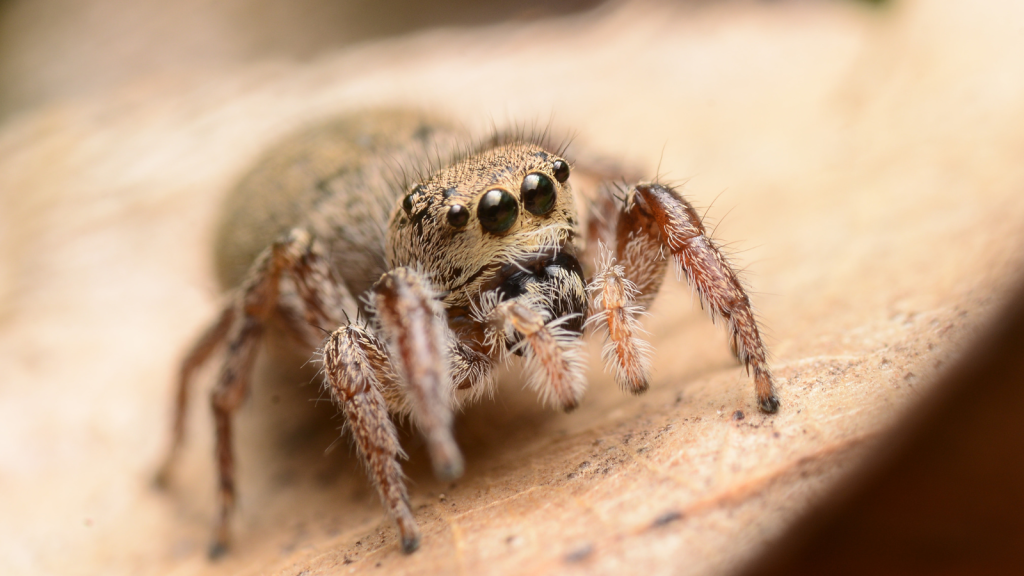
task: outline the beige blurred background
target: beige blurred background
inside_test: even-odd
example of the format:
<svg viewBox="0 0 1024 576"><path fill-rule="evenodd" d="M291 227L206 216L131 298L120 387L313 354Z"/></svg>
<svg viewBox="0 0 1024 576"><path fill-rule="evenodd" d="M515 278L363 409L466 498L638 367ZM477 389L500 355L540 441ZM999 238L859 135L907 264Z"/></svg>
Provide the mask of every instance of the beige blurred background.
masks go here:
<svg viewBox="0 0 1024 576"><path fill-rule="evenodd" d="M727 574L754 560L885 440L885 432L929 394L934 378L983 327L1021 275L1024 204L1024 5L1014 1L905 0L878 4L848 1L557 3L407 5L401 2L78 2L10 0L0 4L0 572L14 574L650 573ZM265 147L292 130L323 118L376 105L409 105L441 111L482 132L493 123L547 122L574 134L578 157L610 157L680 183L717 224L716 235L743 269L767 328L784 409L771 418L755 411L751 383L731 360L724 336L692 302L687 287L671 281L648 321L658 371L648 395L629 398L593 363L590 391L581 409L569 416L546 411L509 376L498 398L465 411L456 428L468 462L466 477L448 486L433 481L420 441L406 430L412 501L426 538L419 553L401 556L391 527L338 428L311 375L263 361L253 394L239 419L240 497L233 554L213 565L204 556L214 510L211 430L205 395L213 371L207 371L190 414L190 441L173 491L156 494L148 483L167 437L173 378L181 353L218 306L210 246L221 196Z"/></svg>

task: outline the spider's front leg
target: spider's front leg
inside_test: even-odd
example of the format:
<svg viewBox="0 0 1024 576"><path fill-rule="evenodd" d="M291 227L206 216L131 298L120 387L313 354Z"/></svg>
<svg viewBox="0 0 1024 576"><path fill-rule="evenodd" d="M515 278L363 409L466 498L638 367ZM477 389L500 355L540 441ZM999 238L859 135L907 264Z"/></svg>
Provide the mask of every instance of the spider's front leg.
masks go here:
<svg viewBox="0 0 1024 576"><path fill-rule="evenodd" d="M672 188L654 183L642 183L635 186L628 194L614 230L618 267L609 259L596 277L604 280L595 297L598 313L609 312L603 316L609 335L609 344L614 346L616 354L609 354L621 373L638 375L625 381L639 383L646 369L636 370L635 353L644 349L633 344L634 355L624 354L619 349L630 351L629 343L637 341L635 323L629 324L630 306L646 306L658 292L667 264L666 251L675 263L677 275L686 277L714 319L720 317L726 319L733 353L753 374L758 405L763 412L775 413L780 405L767 359L768 355L746 291L718 248L708 236L699 216L687 200Z"/></svg>
<svg viewBox="0 0 1024 576"><path fill-rule="evenodd" d="M396 520L404 552L414 552L419 545L420 532L411 511L399 459L405 456L401 448L382 391L400 386L387 355L384 343L362 326L350 325L336 330L329 338L323 349L326 383L335 399L344 412L357 449L387 511Z"/></svg>
<svg viewBox="0 0 1024 576"><path fill-rule="evenodd" d="M448 335L444 311L428 281L423 275L409 268L400 268L383 275L373 288L373 305L380 327L388 342L403 381L411 397L414 420L421 428L428 446L436 476L443 480L455 479L463 473L463 461L452 433L452 392L449 380Z"/></svg>
<svg viewBox="0 0 1024 576"><path fill-rule="evenodd" d="M361 457L385 507L397 523L404 552L414 552L419 544L420 532L412 514L398 459L404 457L391 419L385 393L397 404L410 400L414 420L423 431L437 477L450 480L462 474L463 460L452 435L451 390L447 356L450 344L444 321L444 313L426 279L420 274L408 268L400 268L385 274L372 289L371 300L385 342L366 327L351 324L338 329L329 338L323 350L326 384L343 411Z"/></svg>

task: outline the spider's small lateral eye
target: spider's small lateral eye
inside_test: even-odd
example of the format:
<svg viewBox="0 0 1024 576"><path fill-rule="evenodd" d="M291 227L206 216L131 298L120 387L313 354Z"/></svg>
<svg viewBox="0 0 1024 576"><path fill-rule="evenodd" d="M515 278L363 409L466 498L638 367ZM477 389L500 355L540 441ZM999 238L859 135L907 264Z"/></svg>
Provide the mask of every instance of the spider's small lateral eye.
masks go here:
<svg viewBox="0 0 1024 576"><path fill-rule="evenodd" d="M424 191L423 186L418 185L411 190L405 197L402 202L402 208L405 213L410 216L414 207L414 205L418 198Z"/></svg>
<svg viewBox="0 0 1024 576"><path fill-rule="evenodd" d="M557 160L552 163L555 179L560 183L565 183L569 177L570 173L569 165L563 160Z"/></svg>
<svg viewBox="0 0 1024 576"><path fill-rule="evenodd" d="M460 204L454 204L449 209L447 215L447 220L450 225L456 228L461 228L467 224L469 217L469 210L464 206Z"/></svg>
<svg viewBox="0 0 1024 576"><path fill-rule="evenodd" d="M518 202L509 192L501 189L493 189L486 192L479 201L477 209L478 218L486 231L497 234L503 233L512 227L518 216Z"/></svg>
<svg viewBox="0 0 1024 576"><path fill-rule="evenodd" d="M547 175L540 173L530 173L524 179L521 186L521 194L524 206L531 213L537 215L543 215L548 213L554 208L557 197L554 183Z"/></svg>

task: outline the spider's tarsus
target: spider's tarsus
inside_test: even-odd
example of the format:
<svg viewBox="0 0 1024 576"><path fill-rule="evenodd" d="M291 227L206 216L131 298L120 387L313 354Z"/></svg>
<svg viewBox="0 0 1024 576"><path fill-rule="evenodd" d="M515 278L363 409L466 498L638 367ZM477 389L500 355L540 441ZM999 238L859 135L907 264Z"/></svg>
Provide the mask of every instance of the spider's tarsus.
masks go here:
<svg viewBox="0 0 1024 576"><path fill-rule="evenodd" d="M218 560L228 553L228 544L219 540L215 540L210 546L208 550L208 556L209 560L214 561Z"/></svg>
<svg viewBox="0 0 1024 576"><path fill-rule="evenodd" d="M639 396L647 392L650 386L648 381L645 379L631 385L626 389L635 396Z"/></svg>
<svg viewBox="0 0 1024 576"><path fill-rule="evenodd" d="M440 461L435 461L433 466L435 476L438 480L447 482L455 480L461 477L464 471L464 461L460 453L456 450L455 454L448 457Z"/></svg>
<svg viewBox="0 0 1024 576"><path fill-rule="evenodd" d="M420 537L418 534L411 536L402 536L402 551L406 554L411 554L416 551L419 547L420 543Z"/></svg>
<svg viewBox="0 0 1024 576"><path fill-rule="evenodd" d="M152 477L151 485L154 490L165 491L169 489L170 483L170 472L167 467L163 467Z"/></svg>
<svg viewBox="0 0 1024 576"><path fill-rule="evenodd" d="M758 404L761 411L768 414L773 414L777 412L781 404L779 399L775 394L763 399L759 399Z"/></svg>

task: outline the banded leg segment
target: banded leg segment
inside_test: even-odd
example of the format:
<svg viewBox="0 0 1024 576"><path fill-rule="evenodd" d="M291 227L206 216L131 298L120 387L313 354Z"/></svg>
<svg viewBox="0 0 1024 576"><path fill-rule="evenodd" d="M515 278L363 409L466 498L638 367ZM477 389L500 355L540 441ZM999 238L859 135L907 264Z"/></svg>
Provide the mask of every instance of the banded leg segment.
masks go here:
<svg viewBox="0 0 1024 576"><path fill-rule="evenodd" d="M443 480L455 479L463 474L463 460L452 433L452 401L447 352L448 335L445 312L425 277L409 268L400 268L383 275L373 289L373 304L382 332L386 337L396 365L404 383L412 398L412 412L425 437L436 476Z"/></svg>
<svg viewBox="0 0 1024 576"><path fill-rule="evenodd" d="M192 384L197 370L205 363L216 348L226 337L234 319L235 308L232 304L223 308L217 321L208 328L195 343L183 361L180 369L174 408L171 442L163 462L154 478L155 485L160 488L166 488L170 482L170 477L176 464L184 439L188 405L190 400Z"/></svg>
<svg viewBox="0 0 1024 576"><path fill-rule="evenodd" d="M235 464L232 435L234 414L248 395L251 372L267 321L280 305L280 282L284 274L290 274L300 291L307 319L330 320L324 316L338 312L325 303L335 303L340 307L348 295L336 284L323 283L312 287L307 286L305 279L330 276L325 262L318 255L318 247L306 231L297 228L287 237L275 243L258 257L238 293L223 368L210 400L215 422L216 438L215 450L219 477L218 487L220 510L210 551L211 558L226 552L230 539L230 519L236 503ZM310 334L309 326L295 326L297 332Z"/></svg>
<svg viewBox="0 0 1024 576"><path fill-rule="evenodd" d="M404 552L411 553L419 546L420 532L411 511L400 465L398 459L404 457L382 390L395 390L398 384L383 343L362 327L350 325L339 329L332 334L324 348L324 366L327 384L346 416L347 424L353 435L357 449L388 513L396 520Z"/></svg>
<svg viewBox="0 0 1024 576"><path fill-rule="evenodd" d="M675 263L678 275L686 277L714 319L721 316L727 322L732 348L738 358L753 374L758 405L763 412L772 413L777 411L779 403L772 374L768 365L767 354L748 296L737 276L710 238L694 208L672 188L653 183L640 183L631 192L617 228L618 252L624 266L626 276L635 282L640 293L653 295L657 289L647 293L647 286L654 282L660 283L666 260L643 251L667 249Z"/></svg>
<svg viewBox="0 0 1024 576"><path fill-rule="evenodd" d="M337 325L344 309L356 310L354 303L342 285L334 279L318 245L305 230L296 229L287 237L277 242L261 254L253 264L245 281L235 293L232 303L225 308L217 322L201 337L183 363L179 385L171 448L167 458L157 477L157 482L165 484L169 479L183 435L189 387L197 368L207 360L220 341L227 340L224 363L210 400L215 422L220 510L210 551L211 556L221 555L228 547L230 517L235 505L235 463L232 445L232 420L234 413L248 394L250 375L267 321L271 315L282 313L281 280L286 275L292 279L299 294L300 316L310 323ZM284 320L291 320L293 332L313 348L319 345L320 338L311 327L283 314Z"/></svg>
<svg viewBox="0 0 1024 576"><path fill-rule="evenodd" d="M636 303L638 292L635 284L627 277L624 266L616 264L615 260L605 246L601 244L597 265L598 271L588 288L591 298L591 316L586 323L605 333L606 343L601 353L607 369L611 370L620 386L633 394L641 394L649 388L651 345L640 336L645 333L637 317L644 313L642 305Z"/></svg>

